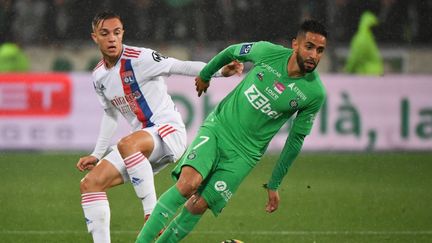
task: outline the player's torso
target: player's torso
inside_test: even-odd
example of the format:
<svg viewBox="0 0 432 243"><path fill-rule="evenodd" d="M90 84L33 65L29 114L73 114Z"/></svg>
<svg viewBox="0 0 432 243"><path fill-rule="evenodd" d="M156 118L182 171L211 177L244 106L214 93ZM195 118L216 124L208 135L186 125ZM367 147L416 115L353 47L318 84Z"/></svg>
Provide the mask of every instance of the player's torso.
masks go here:
<svg viewBox="0 0 432 243"><path fill-rule="evenodd" d="M256 129L258 128L271 131L278 130L283 123L298 111L305 108L314 97L314 89L315 83L309 82L303 78L292 78L288 77L286 69L289 55L283 55L278 58L274 58L270 60L263 60L255 64L244 79L230 95L234 97L225 100L227 106L231 106L230 109L238 109L237 118L241 121L243 127L251 126Z"/></svg>
<svg viewBox="0 0 432 243"><path fill-rule="evenodd" d="M244 141L241 146L248 146L246 150L263 152L270 141L288 119L298 111L308 106L315 96L316 82L310 82L303 78L289 78L287 72L288 59L291 55L288 53L262 60L256 63L243 80L221 103L216 112L221 124L229 124L229 126L223 125L237 141Z"/></svg>
<svg viewBox="0 0 432 243"><path fill-rule="evenodd" d="M122 114L135 130L163 123L182 123L180 116L176 110L170 96L168 95L166 86L162 77L155 77L147 75L145 57L142 56L146 50L128 48L130 54L127 55L123 54L121 58L113 68L107 69L104 67L99 67L96 74L95 84L106 100Z"/></svg>

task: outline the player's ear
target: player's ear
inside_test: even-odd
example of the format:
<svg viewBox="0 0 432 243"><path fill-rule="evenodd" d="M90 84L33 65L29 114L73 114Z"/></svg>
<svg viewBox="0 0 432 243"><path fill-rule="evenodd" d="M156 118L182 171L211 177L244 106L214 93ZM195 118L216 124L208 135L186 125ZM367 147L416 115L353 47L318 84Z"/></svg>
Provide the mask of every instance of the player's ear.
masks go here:
<svg viewBox="0 0 432 243"><path fill-rule="evenodd" d="M95 43L98 44L97 40L96 35L93 31L91 34L91 36L92 38Z"/></svg>
<svg viewBox="0 0 432 243"><path fill-rule="evenodd" d="M291 42L292 46L292 49L296 51L297 51L298 47L298 42L296 38L295 38L293 39L292 40L292 44Z"/></svg>

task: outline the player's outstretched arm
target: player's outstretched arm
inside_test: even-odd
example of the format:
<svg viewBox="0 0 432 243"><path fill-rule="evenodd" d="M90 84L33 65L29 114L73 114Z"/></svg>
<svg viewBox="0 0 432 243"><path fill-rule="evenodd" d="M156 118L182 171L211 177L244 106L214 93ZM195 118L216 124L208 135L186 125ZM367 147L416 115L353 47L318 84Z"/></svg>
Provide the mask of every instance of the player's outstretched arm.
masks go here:
<svg viewBox="0 0 432 243"><path fill-rule="evenodd" d="M79 171L89 170L93 169L96 164L98 161L98 160L95 156L89 155L87 156L81 157L77 163L76 167L77 167Z"/></svg>

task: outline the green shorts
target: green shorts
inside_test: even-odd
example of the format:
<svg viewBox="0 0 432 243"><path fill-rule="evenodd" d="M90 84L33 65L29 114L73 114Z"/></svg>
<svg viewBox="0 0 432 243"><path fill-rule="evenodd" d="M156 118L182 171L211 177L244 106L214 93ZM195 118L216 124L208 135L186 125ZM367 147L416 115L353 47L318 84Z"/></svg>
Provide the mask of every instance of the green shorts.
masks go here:
<svg viewBox="0 0 432 243"><path fill-rule="evenodd" d="M175 168L172 173L174 179L178 179L183 166L187 165L192 167L202 175L203 181L198 190L198 192L205 200L215 216L219 214L236 191L241 183L253 168L244 157L241 157L238 152L228 143L218 136L210 129L206 127L201 127L197 135Z"/></svg>

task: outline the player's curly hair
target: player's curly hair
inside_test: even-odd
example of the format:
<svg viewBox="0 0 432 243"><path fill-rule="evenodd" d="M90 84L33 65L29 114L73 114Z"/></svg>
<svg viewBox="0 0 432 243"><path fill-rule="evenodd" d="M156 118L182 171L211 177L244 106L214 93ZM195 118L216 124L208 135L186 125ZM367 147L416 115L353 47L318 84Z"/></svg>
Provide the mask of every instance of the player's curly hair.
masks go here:
<svg viewBox="0 0 432 243"><path fill-rule="evenodd" d="M120 16L112 11L107 10L105 11L104 11L97 13L94 17L92 21L92 29L94 32L96 28L99 24L108 19L116 18L120 20L121 23L123 23L123 22Z"/></svg>
<svg viewBox="0 0 432 243"><path fill-rule="evenodd" d="M306 34L308 32L319 34L327 38L328 34L326 27L318 21L316 20L311 19L307 19L301 24L300 28L297 33L297 36L302 36Z"/></svg>

